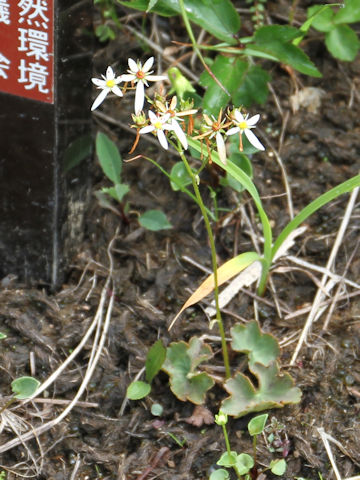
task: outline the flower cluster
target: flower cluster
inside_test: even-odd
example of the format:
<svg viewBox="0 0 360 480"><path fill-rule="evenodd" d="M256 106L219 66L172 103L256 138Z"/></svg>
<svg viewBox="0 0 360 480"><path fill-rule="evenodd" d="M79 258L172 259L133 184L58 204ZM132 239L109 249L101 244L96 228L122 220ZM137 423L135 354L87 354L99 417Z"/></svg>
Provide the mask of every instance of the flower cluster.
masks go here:
<svg viewBox="0 0 360 480"><path fill-rule="evenodd" d="M111 66L107 67L106 76L102 75L102 79L92 78L92 82L101 90L90 110L95 110L105 99L107 95L111 92L120 97L123 96L123 92L119 87L120 83L125 82L124 91L129 82L136 88L133 121L138 133L132 151L134 150L141 134L151 133L156 135L160 144L164 149L168 149L168 137L165 132L179 141L183 149L188 149L187 137L184 130L184 117L188 116L190 120L188 129L193 130L193 123L192 116L198 112L192 108L192 104L181 103L178 107L176 95L169 101L158 95L152 103L153 110L149 110L147 119L143 111L145 100L145 87L149 86L148 82L155 82L167 79L166 75L153 75L152 67L154 62L154 57L150 57L143 65L139 60L135 62L132 58L128 59L129 68L125 74L116 76ZM193 139L200 139L205 141L208 149L209 156L211 159L212 140L214 139L220 160L226 164L226 148L225 141L226 137L239 133L239 149L243 152L243 133L253 147L259 150L266 150L252 131L255 127L260 118L259 114L250 117L241 113L240 108L235 108L224 116L221 110L217 118L203 114L203 123L198 127L197 134Z"/></svg>

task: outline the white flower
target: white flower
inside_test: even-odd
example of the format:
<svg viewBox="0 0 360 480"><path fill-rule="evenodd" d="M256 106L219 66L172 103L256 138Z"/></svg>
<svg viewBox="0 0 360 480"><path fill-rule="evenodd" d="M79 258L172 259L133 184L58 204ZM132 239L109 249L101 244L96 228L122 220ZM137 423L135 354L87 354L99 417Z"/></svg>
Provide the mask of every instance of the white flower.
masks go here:
<svg viewBox="0 0 360 480"><path fill-rule="evenodd" d="M172 127L173 132L180 142L185 150L188 148L188 144L186 136L179 122L180 121L184 121L182 117L194 114L198 111L195 109L180 111L176 111L177 101L177 97L173 96L169 105L168 101L164 103L159 100L155 100L155 106L161 114L170 114L170 123Z"/></svg>
<svg viewBox="0 0 360 480"><path fill-rule="evenodd" d="M239 109L235 109L231 114L231 120L236 126L230 129L226 133L226 135L232 135L239 132L240 144L240 151L244 150L243 149L242 142L242 134L244 133L247 138L252 145L259 150L265 150L265 148L251 130L254 128L261 115L257 114L248 119L248 114L244 117Z"/></svg>
<svg viewBox="0 0 360 480"><path fill-rule="evenodd" d="M196 138L202 138L208 136L209 139L212 139L215 135L215 137L219 158L223 164L227 164L227 159L225 143L222 134L225 120L221 120L222 115L222 111L220 111L217 120L212 114L210 119L207 114L203 114L204 119L207 125L204 125L205 133Z"/></svg>
<svg viewBox="0 0 360 480"><path fill-rule="evenodd" d="M152 75L152 71L150 70L154 62L154 57L150 57L144 64L143 67L140 61L135 62L133 59L129 58L128 63L129 67L128 74L123 74L121 77L122 81L126 82L130 82L137 83L135 97L135 114L138 115L142 111L144 103L145 97L144 89L144 85L148 87L148 81L154 82L166 79L167 77L163 75Z"/></svg>
<svg viewBox="0 0 360 480"><path fill-rule="evenodd" d="M170 119L170 114L166 114L163 116L158 116L153 112L149 110L149 117L151 124L147 126L140 129L139 134L145 134L151 132L156 132L157 137L161 146L167 150L168 148L168 144L167 139L165 135L164 130L173 130L173 125L166 123Z"/></svg>
<svg viewBox="0 0 360 480"><path fill-rule="evenodd" d="M95 110L103 101L110 91L120 97L124 95L118 86L118 84L122 81L121 76L116 77L111 66L108 66L106 72L106 76L102 75L103 79L92 78L92 82L100 89L102 90L95 100L91 108L91 111Z"/></svg>

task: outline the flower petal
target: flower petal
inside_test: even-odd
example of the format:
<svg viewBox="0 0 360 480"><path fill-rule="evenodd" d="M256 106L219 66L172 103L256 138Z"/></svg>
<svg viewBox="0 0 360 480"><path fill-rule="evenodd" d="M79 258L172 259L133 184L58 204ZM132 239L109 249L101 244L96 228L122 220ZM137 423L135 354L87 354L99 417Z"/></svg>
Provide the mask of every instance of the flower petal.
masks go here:
<svg viewBox="0 0 360 480"><path fill-rule="evenodd" d="M265 148L260 142L253 132L249 129L245 129L244 132L247 138L252 145L259 150L265 151Z"/></svg>
<svg viewBox="0 0 360 480"><path fill-rule="evenodd" d="M92 111L94 110L103 102L110 90L108 88L104 88L96 98L92 105L91 110Z"/></svg>
<svg viewBox="0 0 360 480"><path fill-rule="evenodd" d="M96 78L93 78L91 79L93 83L97 86L101 88L104 88L106 85L106 80L104 80Z"/></svg>
<svg viewBox="0 0 360 480"><path fill-rule="evenodd" d="M116 95L120 97L124 96L123 95L123 94L120 88L116 85L113 87L112 87L111 91Z"/></svg>
<svg viewBox="0 0 360 480"><path fill-rule="evenodd" d="M142 71L146 73L147 72L150 70L154 62L154 57L150 57L144 64L142 68Z"/></svg>
<svg viewBox="0 0 360 480"><path fill-rule="evenodd" d="M160 144L166 151L168 148L168 143L165 135L163 131L159 129L157 131L157 136Z"/></svg>
<svg viewBox="0 0 360 480"><path fill-rule="evenodd" d="M188 144L186 136L184 132L177 121L173 119L171 124L172 126L172 128L175 134L179 140L181 144L185 150L188 148Z"/></svg>
<svg viewBox="0 0 360 480"><path fill-rule="evenodd" d="M142 82L138 82L136 87L135 100L135 114L137 115L142 111L144 103L145 98L144 89L144 85Z"/></svg>
<svg viewBox="0 0 360 480"><path fill-rule="evenodd" d="M154 82L155 82L167 79L167 76L163 75L146 75L146 80L148 80Z"/></svg>
<svg viewBox="0 0 360 480"><path fill-rule="evenodd" d="M240 128L238 127L232 127L234 128L230 128L227 132L226 130L226 134L227 136L232 135L240 131Z"/></svg>
<svg viewBox="0 0 360 480"><path fill-rule="evenodd" d="M220 132L217 132L216 137L217 150L221 161L225 165L227 161L226 156L226 149L224 140Z"/></svg>
<svg viewBox="0 0 360 480"><path fill-rule="evenodd" d="M152 124L158 121L159 120L159 116L158 118L157 115L152 111L150 109L148 113L149 117L149 118Z"/></svg>
<svg viewBox="0 0 360 480"><path fill-rule="evenodd" d="M137 64L133 59L129 58L128 60L128 64L131 71L132 72L137 73L139 69Z"/></svg>
<svg viewBox="0 0 360 480"><path fill-rule="evenodd" d="M140 129L139 132L141 134L145 134L151 132L155 130L155 127L152 125L148 125L150 126L146 126Z"/></svg>
<svg viewBox="0 0 360 480"><path fill-rule="evenodd" d="M257 114L253 116L247 120L247 124L250 126L252 126L256 125L256 124L260 118L260 116L261 115Z"/></svg>
<svg viewBox="0 0 360 480"><path fill-rule="evenodd" d="M241 110L236 109L234 112L234 115L237 122L240 123L245 121L245 118L240 111Z"/></svg>
<svg viewBox="0 0 360 480"><path fill-rule="evenodd" d="M114 80L115 76L114 72L111 66L108 66L106 72L106 79L109 80Z"/></svg>
<svg viewBox="0 0 360 480"><path fill-rule="evenodd" d="M137 77L135 75L131 74L124 74L120 76L122 77L121 78L123 82L129 82L137 80Z"/></svg>

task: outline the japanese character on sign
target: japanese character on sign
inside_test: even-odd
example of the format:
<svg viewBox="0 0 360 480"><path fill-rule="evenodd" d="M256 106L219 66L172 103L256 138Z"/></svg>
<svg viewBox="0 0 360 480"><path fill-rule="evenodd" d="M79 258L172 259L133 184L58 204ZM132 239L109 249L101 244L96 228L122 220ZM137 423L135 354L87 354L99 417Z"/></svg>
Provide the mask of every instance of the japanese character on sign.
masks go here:
<svg viewBox="0 0 360 480"><path fill-rule="evenodd" d="M48 28L48 24L49 20L45 13L48 10L47 5L47 0L20 0L18 5L21 9L19 23L23 23L26 16L26 21L29 26L33 24L37 27Z"/></svg>
<svg viewBox="0 0 360 480"><path fill-rule="evenodd" d="M7 25L11 24L10 23L10 16L9 5L7 0L0 0L0 23L4 23Z"/></svg>
<svg viewBox="0 0 360 480"><path fill-rule="evenodd" d="M1 52L0 54L0 77L7 79L8 77L6 70L8 70L10 66L10 60L5 57Z"/></svg>
<svg viewBox="0 0 360 480"><path fill-rule="evenodd" d="M23 87L28 90L37 87L40 93L47 93L50 91L45 87L49 73L46 66L42 65L38 62L34 63L29 63L29 66L27 66L25 60L21 59L19 68L21 76L18 80L19 83L25 83L27 84Z"/></svg>
<svg viewBox="0 0 360 480"><path fill-rule="evenodd" d="M19 39L20 43L19 51L27 51L26 56L34 56L38 62L41 58L47 63L49 59L49 55L47 51L48 43L48 36L47 32L40 31L32 29L28 29L19 28L18 30L20 33Z"/></svg>

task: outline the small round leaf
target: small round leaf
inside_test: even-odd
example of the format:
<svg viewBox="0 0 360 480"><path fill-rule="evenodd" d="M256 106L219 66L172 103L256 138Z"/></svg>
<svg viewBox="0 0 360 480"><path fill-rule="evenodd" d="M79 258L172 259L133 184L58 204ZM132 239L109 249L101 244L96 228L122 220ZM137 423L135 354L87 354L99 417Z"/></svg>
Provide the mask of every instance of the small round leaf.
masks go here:
<svg viewBox="0 0 360 480"><path fill-rule="evenodd" d="M137 400L141 399L145 397L149 394L151 390L151 386L147 383L142 381L134 381L128 386L127 391L127 397L132 400Z"/></svg>
<svg viewBox="0 0 360 480"><path fill-rule="evenodd" d="M11 383L11 387L16 399L22 400L31 397L35 392L41 383L36 379L32 377L28 376L24 376L16 379Z"/></svg>

